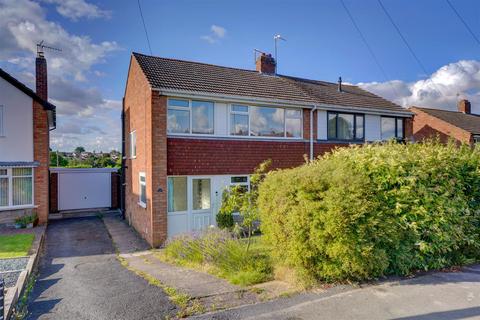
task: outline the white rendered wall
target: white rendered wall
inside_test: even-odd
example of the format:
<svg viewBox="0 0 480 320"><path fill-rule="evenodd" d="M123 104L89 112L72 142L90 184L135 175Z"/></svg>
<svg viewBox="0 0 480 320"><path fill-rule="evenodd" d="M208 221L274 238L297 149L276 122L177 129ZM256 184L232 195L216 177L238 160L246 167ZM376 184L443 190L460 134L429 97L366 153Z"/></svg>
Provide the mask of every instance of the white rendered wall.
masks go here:
<svg viewBox="0 0 480 320"><path fill-rule="evenodd" d="M29 162L33 161L33 102L31 98L0 77L0 105L3 105L4 113L4 136L0 136L0 162L19 161L25 161Z"/></svg>

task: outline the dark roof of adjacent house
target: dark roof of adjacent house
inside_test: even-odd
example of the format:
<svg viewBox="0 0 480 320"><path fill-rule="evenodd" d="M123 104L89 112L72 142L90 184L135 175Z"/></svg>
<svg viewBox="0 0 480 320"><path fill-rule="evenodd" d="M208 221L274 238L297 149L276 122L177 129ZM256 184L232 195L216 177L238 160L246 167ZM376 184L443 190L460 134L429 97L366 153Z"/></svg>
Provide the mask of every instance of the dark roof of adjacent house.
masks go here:
<svg viewBox="0 0 480 320"><path fill-rule="evenodd" d="M432 116L442 120L450 124L469 132L473 134L480 134L480 115L462 113L462 112L427 108L421 107L412 107L418 109Z"/></svg>
<svg viewBox="0 0 480 320"><path fill-rule="evenodd" d="M362 108L369 108L401 112L408 112L405 108L362 89L356 86L343 84L339 93L337 84L323 81L311 80L288 76L263 74L253 70L248 70L174 59L151 56L133 52L133 54L147 78L152 88L161 89L167 89L239 96L243 96L267 99L284 100L309 104L322 104Z"/></svg>
<svg viewBox="0 0 480 320"><path fill-rule="evenodd" d="M0 67L0 77L2 78L21 91L32 98L34 100L41 104L45 110L50 110L54 111L56 108L54 105L43 99L39 96L32 90L18 80L2 69Z"/></svg>

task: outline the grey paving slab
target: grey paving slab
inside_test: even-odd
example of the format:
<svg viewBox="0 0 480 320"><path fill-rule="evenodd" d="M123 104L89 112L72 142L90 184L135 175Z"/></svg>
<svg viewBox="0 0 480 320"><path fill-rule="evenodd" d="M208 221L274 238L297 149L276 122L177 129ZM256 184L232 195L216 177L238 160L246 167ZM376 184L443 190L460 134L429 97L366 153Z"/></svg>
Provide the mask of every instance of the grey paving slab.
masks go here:
<svg viewBox="0 0 480 320"><path fill-rule="evenodd" d="M105 224L110 234L119 253L123 254L146 250L151 248L148 243L137 234L126 222L127 221L121 219L119 215L110 215L103 218Z"/></svg>

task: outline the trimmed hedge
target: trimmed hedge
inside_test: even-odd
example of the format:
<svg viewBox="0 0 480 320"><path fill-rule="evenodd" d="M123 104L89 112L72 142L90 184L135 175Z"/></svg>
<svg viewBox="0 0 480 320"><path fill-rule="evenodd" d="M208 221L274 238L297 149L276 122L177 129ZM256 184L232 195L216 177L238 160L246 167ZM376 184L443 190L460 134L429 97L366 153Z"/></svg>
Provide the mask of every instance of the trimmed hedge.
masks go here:
<svg viewBox="0 0 480 320"><path fill-rule="evenodd" d="M377 144L337 149L317 160L296 168L276 171L269 173L260 187L258 203L262 222L261 227L267 241L273 248L272 253L277 260L293 268L305 279L334 281L371 279L388 274L406 275L418 270L427 270L465 264L479 259L480 235L480 150L468 146L442 145L434 141L420 144L400 144L392 142L384 145Z"/></svg>

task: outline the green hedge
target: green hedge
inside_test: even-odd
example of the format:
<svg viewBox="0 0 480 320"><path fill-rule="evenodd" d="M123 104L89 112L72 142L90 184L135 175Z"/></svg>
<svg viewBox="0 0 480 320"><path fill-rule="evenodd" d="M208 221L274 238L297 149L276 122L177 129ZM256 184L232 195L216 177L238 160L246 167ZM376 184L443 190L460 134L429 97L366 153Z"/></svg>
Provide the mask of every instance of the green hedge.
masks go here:
<svg viewBox="0 0 480 320"><path fill-rule="evenodd" d="M436 269L471 262L479 258L480 237L480 150L466 146L444 145L432 141L420 144L407 144L387 143L338 149L315 161L297 168L271 172L260 187L258 203L262 222L262 230L273 251L275 258L293 268L303 277L332 281L369 279L388 274L406 275L417 270Z"/></svg>

